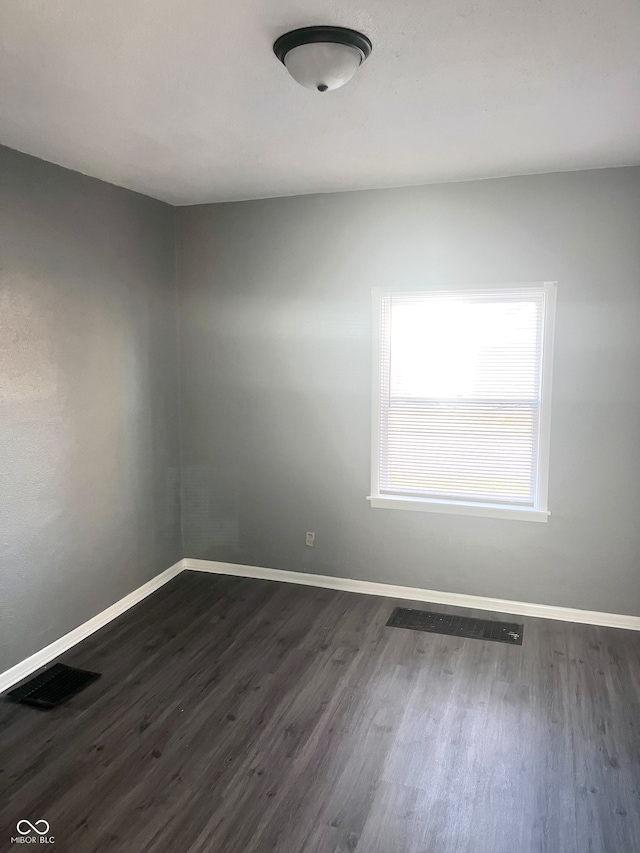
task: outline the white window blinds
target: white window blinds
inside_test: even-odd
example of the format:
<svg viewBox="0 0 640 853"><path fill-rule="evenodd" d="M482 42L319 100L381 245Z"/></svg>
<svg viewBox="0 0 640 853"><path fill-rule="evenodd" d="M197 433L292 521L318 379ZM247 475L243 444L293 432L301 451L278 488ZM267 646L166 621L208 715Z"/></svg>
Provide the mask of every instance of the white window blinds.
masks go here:
<svg viewBox="0 0 640 853"><path fill-rule="evenodd" d="M378 388L374 414L374 495L546 510L545 438L549 412L543 411L543 386L550 381L544 370L550 284L533 286L451 292L387 292L378 294L379 320Z"/></svg>

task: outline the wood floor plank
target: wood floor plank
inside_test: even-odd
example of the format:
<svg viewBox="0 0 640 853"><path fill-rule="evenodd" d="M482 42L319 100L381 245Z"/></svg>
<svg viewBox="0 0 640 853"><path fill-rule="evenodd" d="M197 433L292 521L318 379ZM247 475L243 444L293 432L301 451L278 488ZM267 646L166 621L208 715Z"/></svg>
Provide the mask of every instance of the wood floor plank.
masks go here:
<svg viewBox="0 0 640 853"><path fill-rule="evenodd" d="M63 656L64 663L103 672L103 677L60 708L48 712L0 701L0 850L11 849L17 820L48 820L58 850L73 853L352 853L635 853L640 850L640 633L527 618L522 647L385 627L388 616L399 601L322 589L186 572ZM448 606L413 604L424 609L453 612Z"/></svg>

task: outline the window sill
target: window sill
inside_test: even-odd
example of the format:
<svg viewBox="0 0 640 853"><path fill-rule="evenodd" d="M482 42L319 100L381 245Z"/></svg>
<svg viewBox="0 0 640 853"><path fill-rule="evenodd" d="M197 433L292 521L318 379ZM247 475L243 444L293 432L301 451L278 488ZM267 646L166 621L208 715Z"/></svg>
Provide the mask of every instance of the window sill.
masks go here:
<svg viewBox="0 0 640 853"><path fill-rule="evenodd" d="M518 507L508 507L497 505L487 504L439 501L420 498L381 496L371 496L367 498L373 508L394 509L424 512L478 516L538 522L547 522L551 512L547 511Z"/></svg>

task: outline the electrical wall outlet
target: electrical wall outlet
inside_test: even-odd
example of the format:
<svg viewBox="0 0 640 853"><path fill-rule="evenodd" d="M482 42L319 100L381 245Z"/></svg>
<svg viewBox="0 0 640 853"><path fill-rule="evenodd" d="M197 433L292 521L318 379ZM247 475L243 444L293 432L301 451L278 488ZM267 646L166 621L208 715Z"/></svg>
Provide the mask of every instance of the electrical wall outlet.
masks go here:
<svg viewBox="0 0 640 853"><path fill-rule="evenodd" d="M309 548L314 546L315 538L315 532L306 532L306 544Z"/></svg>

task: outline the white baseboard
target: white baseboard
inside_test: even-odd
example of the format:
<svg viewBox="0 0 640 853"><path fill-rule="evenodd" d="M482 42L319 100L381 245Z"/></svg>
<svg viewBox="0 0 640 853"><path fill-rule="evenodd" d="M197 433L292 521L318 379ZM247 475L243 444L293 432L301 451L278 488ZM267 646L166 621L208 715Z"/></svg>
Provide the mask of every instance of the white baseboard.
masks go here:
<svg viewBox="0 0 640 853"><path fill-rule="evenodd" d="M0 675L0 693L4 692L116 618L165 584L184 570L188 570L233 576L283 582L400 599L458 606L488 611L640 631L640 617L492 598L329 576L213 561L185 558L78 627Z"/></svg>
<svg viewBox="0 0 640 853"><path fill-rule="evenodd" d="M0 693L5 691L92 634L158 589L184 570L184 560L180 561L138 588L106 609L52 643L14 666L0 675Z"/></svg>
<svg viewBox="0 0 640 853"><path fill-rule="evenodd" d="M631 615L615 614L549 605L490 598L472 595L401 586L330 576L326 576L244 565L186 558L182 561L184 569L189 570L291 583L394 598L450 605L503 613L633 630L640 630L640 617Z"/></svg>

